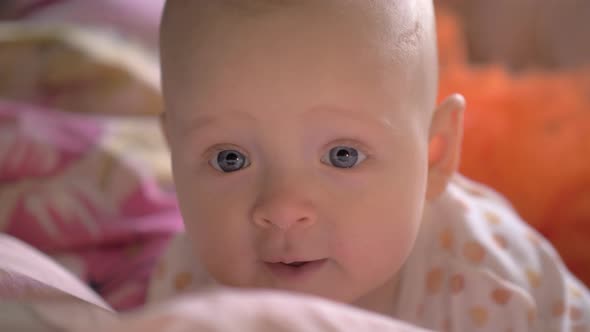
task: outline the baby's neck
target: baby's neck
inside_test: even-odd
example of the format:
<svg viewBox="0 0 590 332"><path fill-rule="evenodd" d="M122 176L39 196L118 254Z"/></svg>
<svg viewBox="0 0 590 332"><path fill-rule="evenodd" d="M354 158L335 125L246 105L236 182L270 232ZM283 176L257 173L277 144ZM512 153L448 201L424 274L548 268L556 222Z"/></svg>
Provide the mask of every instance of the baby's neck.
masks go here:
<svg viewBox="0 0 590 332"><path fill-rule="evenodd" d="M395 300L398 289L398 276L392 278L383 285L375 289L358 300L353 304L359 308L371 311L380 314L391 317L395 315Z"/></svg>

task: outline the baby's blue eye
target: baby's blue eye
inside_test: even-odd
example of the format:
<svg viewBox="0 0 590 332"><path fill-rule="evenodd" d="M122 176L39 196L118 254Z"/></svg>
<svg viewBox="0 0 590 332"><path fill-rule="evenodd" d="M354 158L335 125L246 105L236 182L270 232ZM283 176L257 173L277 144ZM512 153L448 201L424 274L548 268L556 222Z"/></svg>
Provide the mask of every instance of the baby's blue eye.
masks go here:
<svg viewBox="0 0 590 332"><path fill-rule="evenodd" d="M249 166L249 163L247 159L241 152L234 150L223 150L218 153L216 157L211 160L210 163L213 167L220 171L227 173L234 172L242 169Z"/></svg>
<svg viewBox="0 0 590 332"><path fill-rule="evenodd" d="M333 166L339 168L350 168L354 167L363 161L366 157L363 153L354 148L345 146L338 146L333 148L329 151L327 155L322 158L322 162Z"/></svg>

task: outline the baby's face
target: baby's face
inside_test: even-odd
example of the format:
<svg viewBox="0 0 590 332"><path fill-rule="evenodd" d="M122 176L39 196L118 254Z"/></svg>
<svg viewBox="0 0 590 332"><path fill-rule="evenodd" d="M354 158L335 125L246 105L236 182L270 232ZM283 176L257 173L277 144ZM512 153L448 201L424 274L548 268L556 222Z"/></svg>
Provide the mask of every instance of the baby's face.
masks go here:
<svg viewBox="0 0 590 332"><path fill-rule="evenodd" d="M292 8L269 15L252 18L229 18L227 22L205 21L200 44L186 47L169 63L164 53L164 85L169 110L165 124L172 152L173 166L180 203L187 229L201 263L217 281L230 286L272 288L304 292L352 303L391 287L396 273L410 252L418 230L425 199L428 168L428 141L432 83L424 73L420 46L410 40L415 22L403 16L389 26L408 39L399 41L397 32L391 38L379 33L385 23L374 20L368 21L358 9L343 8L338 17L304 8Z"/></svg>

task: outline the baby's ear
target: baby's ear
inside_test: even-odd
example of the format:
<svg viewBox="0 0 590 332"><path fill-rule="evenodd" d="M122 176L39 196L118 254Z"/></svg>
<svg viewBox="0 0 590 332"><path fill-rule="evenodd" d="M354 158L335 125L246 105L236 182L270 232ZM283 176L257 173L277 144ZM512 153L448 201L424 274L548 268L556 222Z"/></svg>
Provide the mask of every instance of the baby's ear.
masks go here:
<svg viewBox="0 0 590 332"><path fill-rule="evenodd" d="M460 158L460 151L463 133L463 117L465 106L465 101L462 95L454 94L445 99L436 109L433 116L429 134L429 165L427 195L427 200L431 200L437 197L445 190L448 183L453 174L457 171Z"/></svg>

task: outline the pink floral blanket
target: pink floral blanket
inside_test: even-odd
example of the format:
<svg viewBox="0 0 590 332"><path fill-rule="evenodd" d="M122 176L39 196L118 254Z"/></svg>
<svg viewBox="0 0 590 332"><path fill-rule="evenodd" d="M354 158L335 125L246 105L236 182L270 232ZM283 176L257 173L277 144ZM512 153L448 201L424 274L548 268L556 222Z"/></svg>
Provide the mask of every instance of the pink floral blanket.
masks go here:
<svg viewBox="0 0 590 332"><path fill-rule="evenodd" d="M133 308L143 303L148 280L157 258L166 246L171 236L183 228L173 192L165 189L166 181L157 176L160 167L154 158L166 159L166 151L156 118L143 117L123 118L66 113L30 105L0 101L0 232L16 237L49 255L68 269L102 297L113 307L120 310Z"/></svg>

